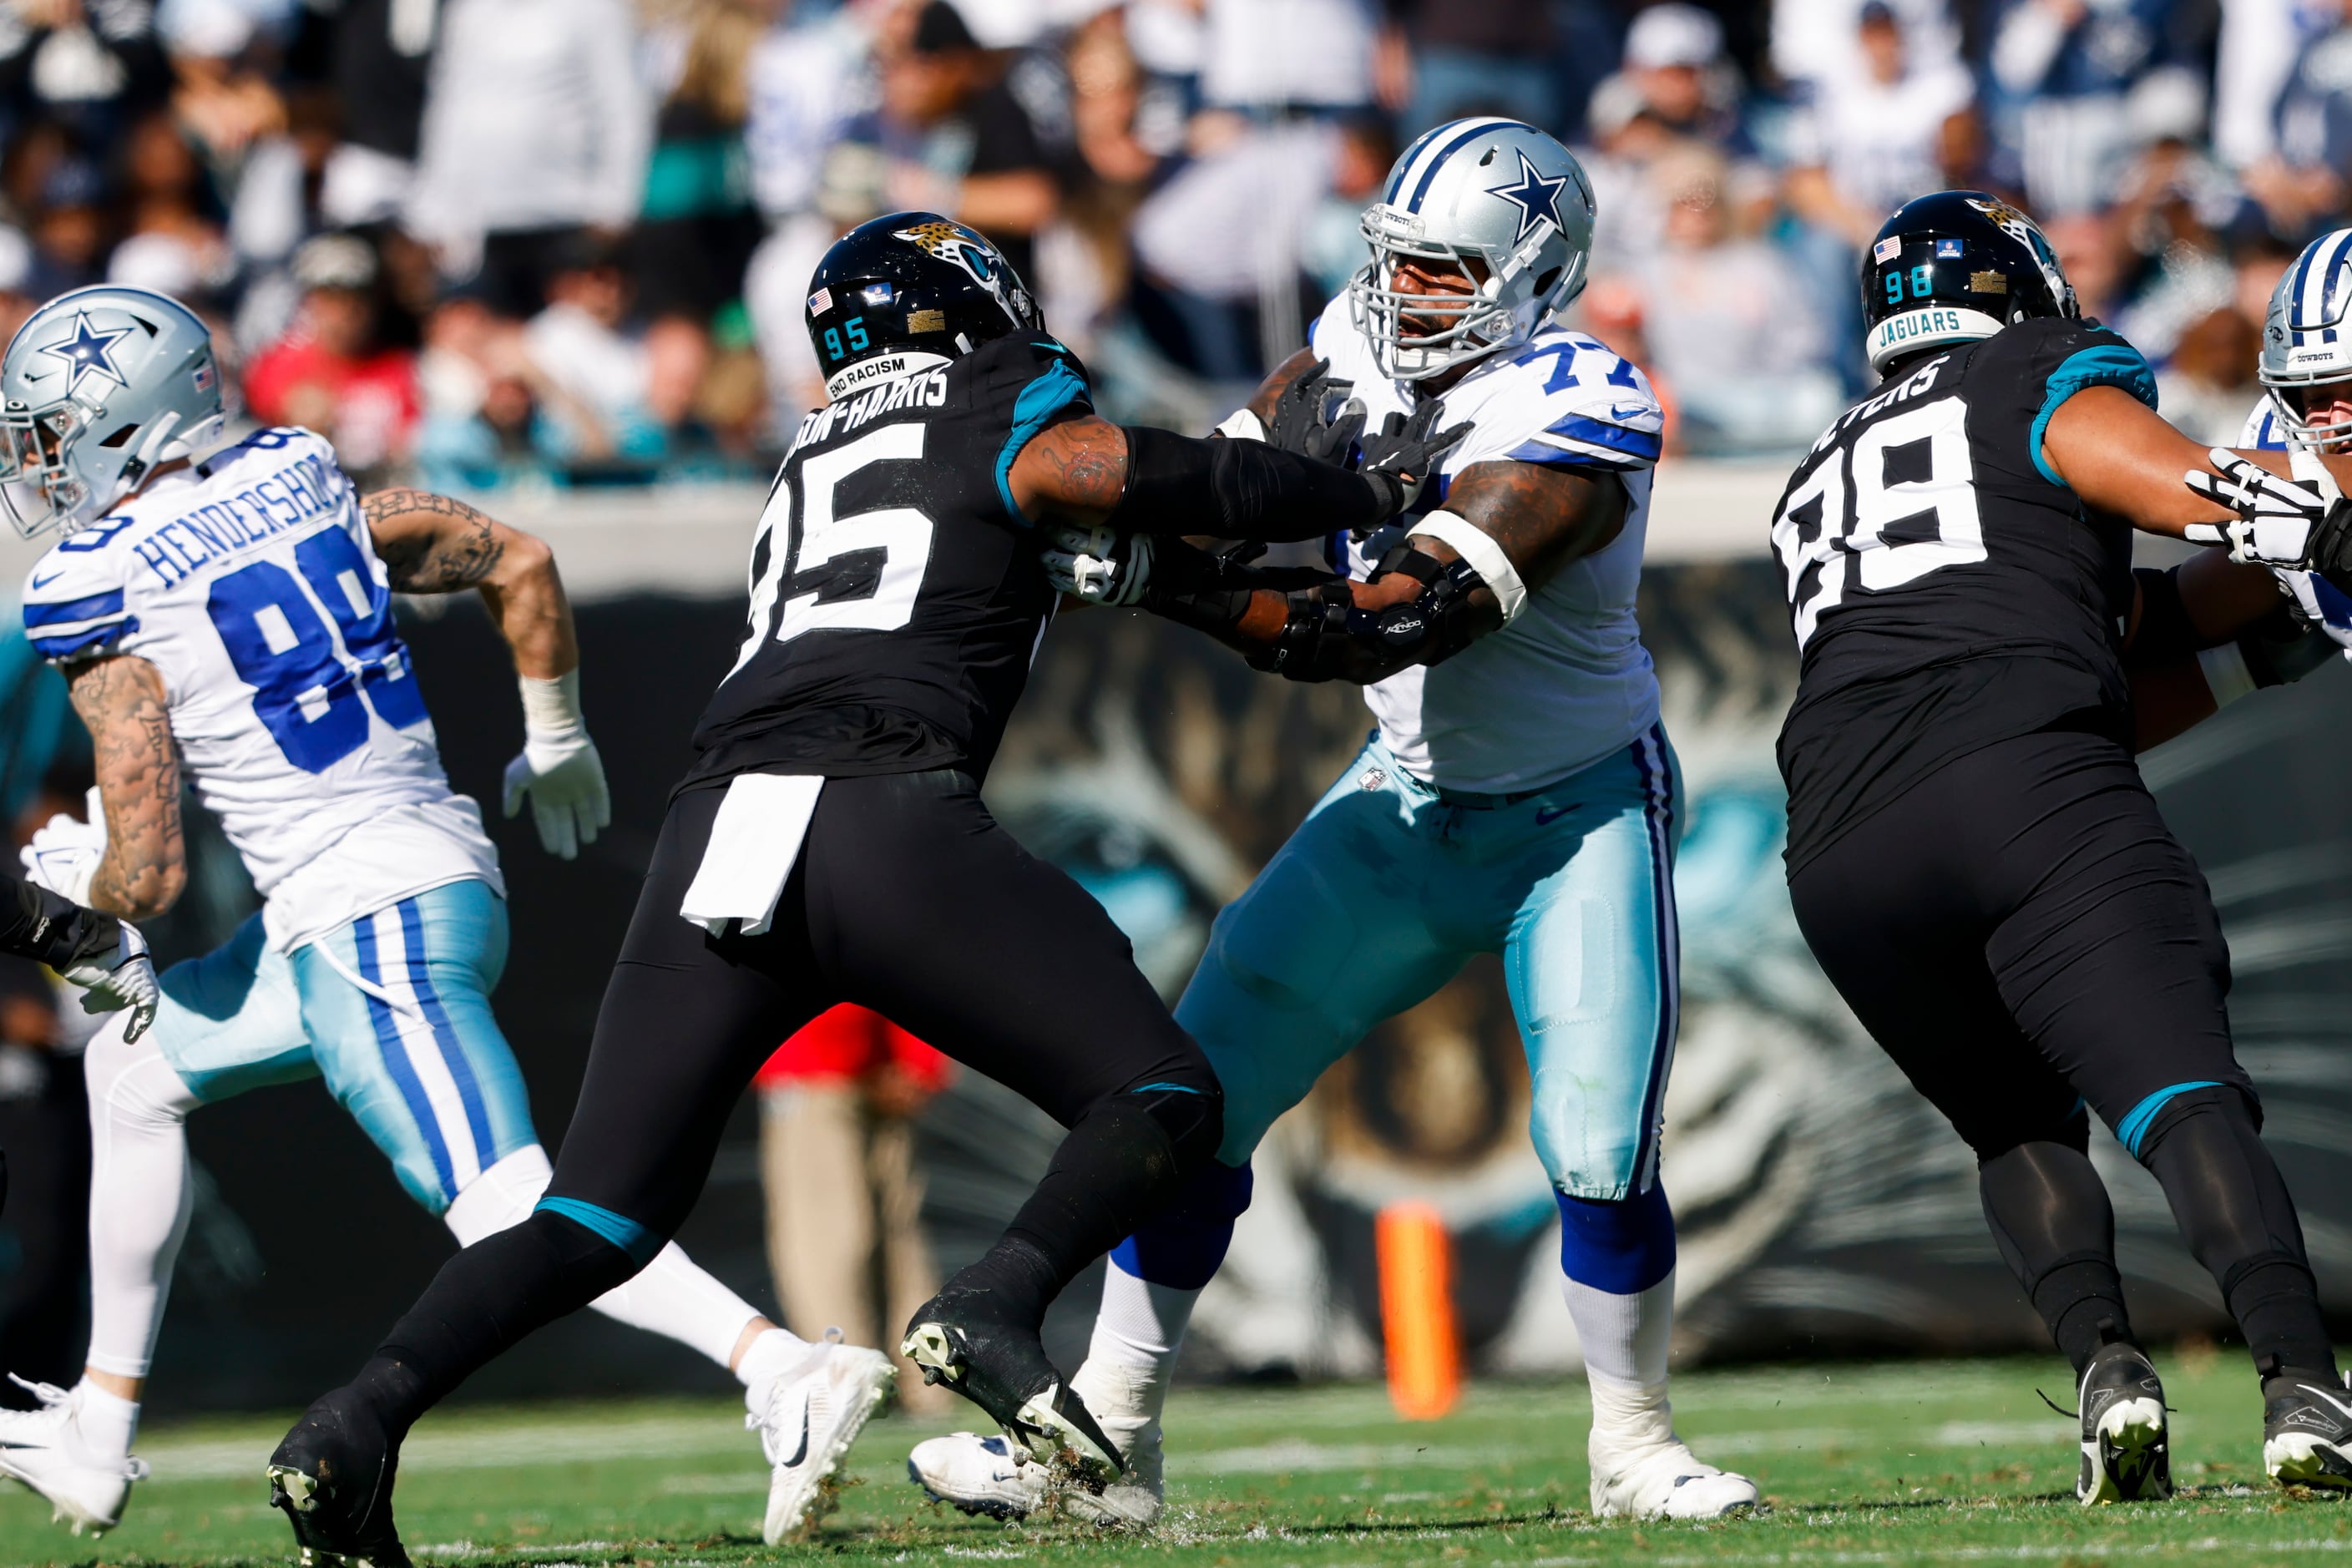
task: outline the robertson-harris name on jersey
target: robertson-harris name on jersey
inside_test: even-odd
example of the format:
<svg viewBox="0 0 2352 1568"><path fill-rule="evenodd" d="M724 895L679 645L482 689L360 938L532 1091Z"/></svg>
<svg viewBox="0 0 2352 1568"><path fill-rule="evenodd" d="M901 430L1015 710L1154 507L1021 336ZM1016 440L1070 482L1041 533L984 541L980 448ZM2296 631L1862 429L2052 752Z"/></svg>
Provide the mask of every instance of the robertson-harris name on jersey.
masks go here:
<svg viewBox="0 0 2352 1568"><path fill-rule="evenodd" d="M343 507L352 492L351 481L334 466L313 455L301 458L231 496L200 507L156 528L131 544L132 551L167 588L174 585L205 564Z"/></svg>
<svg viewBox="0 0 2352 1568"><path fill-rule="evenodd" d="M942 368L924 374L908 375L872 388L854 397L832 403L805 416L792 445L792 450L825 440L838 428L855 430L882 413L908 406L943 407L947 397L947 371Z"/></svg>

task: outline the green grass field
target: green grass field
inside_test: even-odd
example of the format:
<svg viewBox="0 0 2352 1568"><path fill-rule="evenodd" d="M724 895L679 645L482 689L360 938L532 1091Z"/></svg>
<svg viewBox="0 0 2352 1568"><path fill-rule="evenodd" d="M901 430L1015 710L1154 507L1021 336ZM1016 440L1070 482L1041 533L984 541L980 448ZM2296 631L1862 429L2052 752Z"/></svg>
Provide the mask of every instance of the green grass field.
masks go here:
<svg viewBox="0 0 2352 1568"><path fill-rule="evenodd" d="M2216 1563L2285 1563L2352 1552L2352 1505L2277 1491L2260 1474L2258 1395L2236 1356L2160 1357L2175 1406L2175 1471L2183 1493L2171 1504L2083 1510L2073 1502L2073 1424L2047 1412L2034 1388L2071 1404L2061 1363L2003 1361L1794 1367L1694 1373L1677 1384L1678 1425L1703 1454L1757 1476L1771 1506L1765 1517L1707 1526L1596 1523L1587 1512L1583 1385L1480 1384L1445 1421L1403 1424L1376 1387L1202 1392L1181 1396L1171 1412L1171 1509L1150 1534L1110 1537L1074 1524L1002 1526L929 1504L904 1479L906 1447L950 1424L894 1417L867 1428L843 1504L812 1542L772 1552L757 1539L766 1471L736 1407L718 1401L566 1405L458 1412L428 1419L407 1446L399 1496L404 1537L421 1564L714 1564L806 1558L891 1563L961 1560L1200 1565L1627 1562L1708 1565L2022 1561L2080 1565L2189 1556ZM142 1444L156 1475L137 1491L125 1527L93 1544L47 1523L46 1504L12 1485L0 1494L0 1564L237 1564L290 1561L289 1535L264 1502L259 1468L285 1420L251 1418L154 1429Z"/></svg>

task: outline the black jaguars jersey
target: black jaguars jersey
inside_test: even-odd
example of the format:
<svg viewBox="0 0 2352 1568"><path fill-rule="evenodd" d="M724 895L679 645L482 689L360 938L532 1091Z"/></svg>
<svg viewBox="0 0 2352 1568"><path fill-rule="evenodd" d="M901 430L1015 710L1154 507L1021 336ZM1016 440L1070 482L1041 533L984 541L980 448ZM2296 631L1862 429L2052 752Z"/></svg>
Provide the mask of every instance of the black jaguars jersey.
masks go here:
<svg viewBox="0 0 2352 1568"><path fill-rule="evenodd" d="M2093 384L2118 384L2155 406L2154 381L2141 355L2118 335L2086 321L2034 319L1928 359L1839 417L1795 472L1772 522L1772 542L1784 575L1802 663L1799 690L1778 744L1790 797L1788 862L1793 871L1853 824L1947 761L1994 742L2067 722L2128 738L2131 703L2119 646L2132 595L2130 526L2120 519L2091 515L2041 462L2041 439L2050 416L2073 394Z"/></svg>
<svg viewBox="0 0 2352 1568"><path fill-rule="evenodd" d="M983 776L1020 694L1055 596L1037 556L1038 542L1012 501L1008 472L1022 446L1057 417L1091 409L1087 372L1073 353L1050 337L1027 332L996 340L940 369L916 373L837 401L804 418L769 498L753 546L747 634L734 666L707 707L693 740L698 757L679 789L707 786L751 771L858 776L956 767Z"/></svg>

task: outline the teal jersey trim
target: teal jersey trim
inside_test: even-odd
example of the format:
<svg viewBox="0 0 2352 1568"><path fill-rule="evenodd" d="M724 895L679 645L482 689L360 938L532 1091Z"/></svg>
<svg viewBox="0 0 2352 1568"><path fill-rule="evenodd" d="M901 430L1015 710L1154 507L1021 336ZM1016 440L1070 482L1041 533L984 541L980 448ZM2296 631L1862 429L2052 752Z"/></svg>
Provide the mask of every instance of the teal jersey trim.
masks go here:
<svg viewBox="0 0 2352 1568"><path fill-rule="evenodd" d="M2139 1157L2141 1143L2157 1116L2171 1099L2186 1091L2210 1087L2221 1087L2216 1080L2197 1080L2169 1086L2147 1096L2128 1112L2116 1129L2117 1138L2135 1159Z"/></svg>
<svg viewBox="0 0 2352 1568"><path fill-rule="evenodd" d="M1010 487L1010 469L1023 448L1053 420L1072 406L1092 411L1088 384L1065 361L1058 361L1023 388L1015 403L1013 426L996 463L996 483L1006 512L1025 527L1032 523L1017 504Z"/></svg>
<svg viewBox="0 0 2352 1568"><path fill-rule="evenodd" d="M550 1196L540 1199L534 1212L550 1212L574 1222L626 1253L641 1268L649 1263L665 1244L665 1239L639 1224L601 1206L575 1199Z"/></svg>
<svg viewBox="0 0 2352 1568"><path fill-rule="evenodd" d="M2101 344L2078 351L2061 364L2047 381L2044 399L2029 432L2029 451L2039 472L2053 484L2063 488L2064 482L2048 465L2042 453L2042 439L2049 422L2060 406L2077 393L2097 384L2121 387L2152 410L2158 407L2158 389L2150 368L2138 351L2124 344Z"/></svg>

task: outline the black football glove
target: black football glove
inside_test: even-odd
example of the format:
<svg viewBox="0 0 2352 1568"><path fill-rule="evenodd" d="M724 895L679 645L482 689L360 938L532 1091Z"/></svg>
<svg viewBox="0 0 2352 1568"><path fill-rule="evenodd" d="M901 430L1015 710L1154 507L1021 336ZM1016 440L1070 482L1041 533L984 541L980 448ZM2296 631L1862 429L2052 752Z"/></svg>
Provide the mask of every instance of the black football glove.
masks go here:
<svg viewBox="0 0 2352 1568"><path fill-rule="evenodd" d="M1410 416L1391 413L1380 433L1360 437L1363 457L1362 474L1387 486L1391 491L1391 517L1407 510L1412 504L1445 454L1470 432L1474 426L1468 421L1437 432L1434 428L1442 412L1442 402L1434 399L1423 403Z"/></svg>
<svg viewBox="0 0 2352 1568"><path fill-rule="evenodd" d="M1331 400L1352 390L1352 382L1330 378L1328 360L1319 360L1283 390L1266 424L1266 441L1275 447L1344 468L1348 466L1367 419L1361 400L1350 398L1335 412Z"/></svg>

